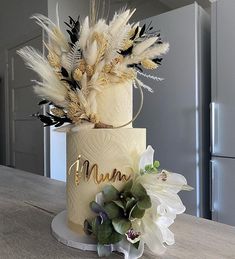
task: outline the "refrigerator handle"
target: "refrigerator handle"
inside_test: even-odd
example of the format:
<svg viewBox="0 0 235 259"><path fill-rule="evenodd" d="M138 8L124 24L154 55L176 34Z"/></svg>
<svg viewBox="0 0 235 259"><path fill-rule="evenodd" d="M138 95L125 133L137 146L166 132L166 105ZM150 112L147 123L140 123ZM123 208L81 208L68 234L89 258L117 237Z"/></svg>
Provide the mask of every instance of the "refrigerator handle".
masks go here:
<svg viewBox="0 0 235 259"><path fill-rule="evenodd" d="M217 202L217 196L218 192L217 183L216 173L215 166L215 161L211 160L210 163L210 208L212 216L212 220L218 221L216 206Z"/></svg>
<svg viewBox="0 0 235 259"><path fill-rule="evenodd" d="M211 126L210 124L211 130L211 141L210 145L211 153L214 154L216 153L215 149L216 145L216 130L219 130L215 128L216 124L216 106L215 102L211 102L210 105L210 122Z"/></svg>

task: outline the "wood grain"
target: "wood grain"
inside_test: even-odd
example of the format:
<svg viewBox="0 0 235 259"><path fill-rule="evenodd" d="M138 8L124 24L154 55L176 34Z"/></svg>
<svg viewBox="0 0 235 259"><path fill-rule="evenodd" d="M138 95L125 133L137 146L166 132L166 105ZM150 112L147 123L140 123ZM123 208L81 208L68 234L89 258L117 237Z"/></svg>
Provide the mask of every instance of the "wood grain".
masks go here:
<svg viewBox="0 0 235 259"><path fill-rule="evenodd" d="M69 248L57 242L52 236L50 232L50 226L53 216L65 209L65 184L51 179L6 167L0 166L0 259L28 258L32 259L45 258L74 258L79 259L85 258L89 259L97 257L96 253L80 251L75 249ZM164 259L211 259L222 259L226 258L235 259L235 227L230 226L191 216L185 214L179 216L171 229L175 234L176 244L168 249L164 256L157 257L151 254L147 248L142 258L151 259L157 258ZM123 257L119 254L113 254L110 258L114 259Z"/></svg>

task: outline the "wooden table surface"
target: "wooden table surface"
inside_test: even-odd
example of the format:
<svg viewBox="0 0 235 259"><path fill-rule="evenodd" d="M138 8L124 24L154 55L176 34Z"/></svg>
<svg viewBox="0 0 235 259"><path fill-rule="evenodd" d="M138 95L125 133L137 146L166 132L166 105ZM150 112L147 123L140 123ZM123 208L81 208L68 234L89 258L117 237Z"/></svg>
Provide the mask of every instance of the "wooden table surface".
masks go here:
<svg viewBox="0 0 235 259"><path fill-rule="evenodd" d="M29 259L50 258L69 258L84 259L97 258L96 253L81 251L67 247L57 242L52 236L50 230L50 225L53 218L57 213L65 209L65 183L49 179L44 177L13 169L6 167L0 166L0 258L3 259L31 258ZM174 225L171 228L175 235L176 244L168 248L167 252L163 256L157 257L152 255L147 248L142 258L183 259L204 259L213 258L211 259L235 258L235 227L230 226L191 216L185 214L178 216ZM122 258L121 254L114 254L109 258Z"/></svg>

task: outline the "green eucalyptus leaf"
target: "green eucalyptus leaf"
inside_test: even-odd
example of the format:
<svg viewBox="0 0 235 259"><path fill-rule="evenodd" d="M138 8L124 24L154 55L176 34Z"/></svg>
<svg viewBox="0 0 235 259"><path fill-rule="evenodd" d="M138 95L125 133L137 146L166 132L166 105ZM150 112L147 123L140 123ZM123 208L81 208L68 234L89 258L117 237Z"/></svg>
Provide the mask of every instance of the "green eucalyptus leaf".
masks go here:
<svg viewBox="0 0 235 259"><path fill-rule="evenodd" d="M116 232L118 232L118 233L123 235L131 228L131 224L130 220L123 218L117 218L112 220L112 224Z"/></svg>
<svg viewBox="0 0 235 259"><path fill-rule="evenodd" d="M103 224L97 225L97 235L98 243L103 244L103 245L106 244L111 244L110 241L110 237L111 235L114 231L111 220L107 220L102 223Z"/></svg>
<svg viewBox="0 0 235 259"><path fill-rule="evenodd" d="M132 193L135 197L140 198L147 195L147 193L145 189L142 185L143 184L138 183L134 185L133 185L132 189Z"/></svg>
<svg viewBox="0 0 235 259"><path fill-rule="evenodd" d="M123 200L125 200L129 198L133 197L133 195L131 191L127 191L122 193L121 192L120 198Z"/></svg>
<svg viewBox="0 0 235 259"><path fill-rule="evenodd" d="M120 207L113 202L109 203L108 203L104 205L105 212L107 213L109 219L112 219L120 217L122 215L123 211Z"/></svg>
<svg viewBox="0 0 235 259"><path fill-rule="evenodd" d="M109 202L114 200L118 200L119 198L119 191L112 185L108 185L106 186L105 186L103 190L103 194L105 202Z"/></svg>
<svg viewBox="0 0 235 259"><path fill-rule="evenodd" d="M137 202L135 198L133 197L134 198L130 198L126 203L126 210L130 211L133 207L134 206L135 206Z"/></svg>
<svg viewBox="0 0 235 259"><path fill-rule="evenodd" d="M84 230L85 234L90 235L91 235L93 231L92 232L92 227L88 220L85 220L84 223Z"/></svg>
<svg viewBox="0 0 235 259"><path fill-rule="evenodd" d="M100 206L97 202L93 201L91 202L90 203L90 207L92 211L96 213L105 212L101 205Z"/></svg>
<svg viewBox="0 0 235 259"><path fill-rule="evenodd" d="M140 209L136 204L135 208L134 206L130 213L130 217L135 218L142 218L144 216L145 212L145 210Z"/></svg>
<svg viewBox="0 0 235 259"><path fill-rule="evenodd" d="M105 257L109 256L112 252L111 247L110 245L103 245L98 243L97 246L97 252L99 257Z"/></svg>
<svg viewBox="0 0 235 259"><path fill-rule="evenodd" d="M151 207L152 206L150 197L147 195L143 197L141 197L141 198L137 203L138 208L142 210L145 210Z"/></svg>
<svg viewBox="0 0 235 259"><path fill-rule="evenodd" d="M98 217L96 217L92 219L91 224L92 232L96 237L97 235L97 228L99 224L100 226L100 218Z"/></svg>
<svg viewBox="0 0 235 259"><path fill-rule="evenodd" d="M124 210L124 205L122 201L118 200L117 201L113 201L113 203L117 204L116 205Z"/></svg>
<svg viewBox="0 0 235 259"><path fill-rule="evenodd" d="M132 179L130 180L126 183L124 187L123 192L129 192L131 189L133 185L133 180Z"/></svg>
<svg viewBox="0 0 235 259"><path fill-rule="evenodd" d="M123 239L123 235L119 233L118 233L115 231L114 231L109 238L111 244L114 244L119 242Z"/></svg>

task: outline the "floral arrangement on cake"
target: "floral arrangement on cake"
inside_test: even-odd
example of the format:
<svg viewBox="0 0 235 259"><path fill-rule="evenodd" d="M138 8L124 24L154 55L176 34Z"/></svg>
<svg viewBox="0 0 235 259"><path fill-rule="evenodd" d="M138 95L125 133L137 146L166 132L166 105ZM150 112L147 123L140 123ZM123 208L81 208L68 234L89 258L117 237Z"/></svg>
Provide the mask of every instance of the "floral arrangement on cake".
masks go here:
<svg viewBox="0 0 235 259"><path fill-rule="evenodd" d="M65 22L69 38L62 32L57 8L57 22L53 23L50 19L40 14L37 14L31 17L48 33L48 43L43 43L48 52L47 59L42 53L31 47L25 47L17 52L25 61L29 68L36 72L39 76L41 81L34 80L36 93L44 99L38 105L50 104L54 106L47 115L38 113L34 114L37 117L47 126L53 125L59 127L66 123L71 123L74 125L78 125L84 122L89 122L95 125L95 127L104 127L113 125L105 125L99 119L97 112L96 94L101 92L107 87L112 87L112 85L129 81L136 87L141 87L153 91L150 87L144 84L139 77L146 77L155 80L161 80L161 78L144 73L143 69L151 70L156 68L160 65L162 60L161 56L167 52L169 47L168 43L162 42L159 32L155 32L151 24L140 26L138 22L130 24L129 21L136 10L122 10L114 15L113 19L109 22L102 18L98 20L96 10L95 2L93 0L90 17L86 17L83 22L69 16L69 21Z"/></svg>
<svg viewBox="0 0 235 259"><path fill-rule="evenodd" d="M108 256L114 250L122 251L125 255L125 259L134 259L142 256L145 243L154 254L161 254L165 252L166 247L175 243L174 238L174 234L168 229L174 222L176 215L185 212L185 207L177 193L182 190L193 190L187 183L186 179L182 175L158 169L160 165L159 161L154 161L154 149L149 145L140 158L139 165L139 171L135 173L135 178L127 182L120 192L112 185L106 185L101 193L97 194L96 201L92 201L89 206L96 215L93 219L87 219L84 223L84 229L87 234L95 236L98 243L97 249L99 256Z"/></svg>

